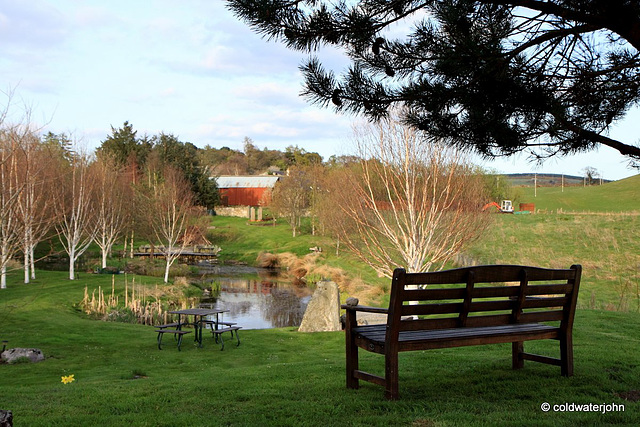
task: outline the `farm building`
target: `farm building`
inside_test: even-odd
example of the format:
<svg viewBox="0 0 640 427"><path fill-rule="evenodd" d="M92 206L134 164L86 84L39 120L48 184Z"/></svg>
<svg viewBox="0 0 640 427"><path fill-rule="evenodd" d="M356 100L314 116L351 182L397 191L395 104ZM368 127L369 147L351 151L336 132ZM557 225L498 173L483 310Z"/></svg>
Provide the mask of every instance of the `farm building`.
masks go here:
<svg viewBox="0 0 640 427"><path fill-rule="evenodd" d="M281 178L278 176L221 176L215 179L219 189L222 206L264 206L268 205L271 199L271 192L276 183Z"/></svg>

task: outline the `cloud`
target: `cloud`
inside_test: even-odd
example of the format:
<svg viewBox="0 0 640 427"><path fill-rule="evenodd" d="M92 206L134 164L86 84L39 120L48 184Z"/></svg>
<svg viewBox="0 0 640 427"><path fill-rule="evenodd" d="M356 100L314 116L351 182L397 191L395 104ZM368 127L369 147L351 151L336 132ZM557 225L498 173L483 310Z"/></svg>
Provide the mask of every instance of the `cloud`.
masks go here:
<svg viewBox="0 0 640 427"><path fill-rule="evenodd" d="M324 157L339 151L339 142L348 137L350 130L349 117L337 116L329 111L309 107L302 109L258 109L238 114L233 113L213 115L195 127L192 140L202 142L198 145L208 144L215 146L239 144L245 136L250 137L256 142L257 146L275 149L282 149L290 145L299 145L306 141L315 147L313 151L317 151L319 146L323 148Z"/></svg>
<svg viewBox="0 0 640 427"><path fill-rule="evenodd" d="M246 100L256 103L274 105L294 105L298 106L302 104L302 101L298 94L300 88L300 82L295 80L287 81L271 80L259 81L244 79L231 89L231 95L238 99Z"/></svg>
<svg viewBox="0 0 640 427"><path fill-rule="evenodd" d="M57 9L49 3L40 1L19 2L8 0L0 0L0 37L4 45L22 49L26 48L42 50L53 45L63 42L69 34L67 18Z"/></svg>

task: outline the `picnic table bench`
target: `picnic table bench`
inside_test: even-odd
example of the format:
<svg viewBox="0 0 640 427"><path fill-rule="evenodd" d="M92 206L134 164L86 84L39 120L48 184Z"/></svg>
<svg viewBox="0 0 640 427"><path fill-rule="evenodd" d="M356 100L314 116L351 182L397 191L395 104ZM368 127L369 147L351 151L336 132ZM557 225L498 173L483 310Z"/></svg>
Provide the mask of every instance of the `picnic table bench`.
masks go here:
<svg viewBox="0 0 640 427"><path fill-rule="evenodd" d="M400 352L499 343L512 343L512 369L522 369L526 360L560 366L562 376L572 376L574 370L572 332L582 266L574 265L567 269L551 269L513 265L490 265L469 267L429 273L408 273L403 269L396 269L393 274L389 308L342 305L346 312L345 336L346 340L346 382L348 388L359 388L359 379L385 386L385 397L393 400L399 398L398 377L398 356ZM358 348L384 355L385 359L384 377L358 370ZM524 352L524 340L558 339L560 346L560 358L553 358ZM356 316L357 311L387 314L387 324L358 326ZM424 288L424 285L448 285L444 288Z"/></svg>
<svg viewBox="0 0 640 427"><path fill-rule="evenodd" d="M174 337L177 337L177 346L179 351L181 350L181 346L183 335L190 333L192 331L187 331L180 329L171 329L171 327L180 327L182 324L174 323L175 324L158 325L156 330L154 331L158 333L157 341L158 343L158 349L162 350L161 349L162 338L165 333L174 334Z"/></svg>
<svg viewBox="0 0 640 427"><path fill-rule="evenodd" d="M236 346L240 346L240 342L238 332L241 327L237 326L236 327L237 323L233 322L228 322L207 320L203 320L204 324L209 326L216 343L221 342L221 351L224 350L224 342L222 334L226 332L230 332L233 339L234 334L237 340ZM225 327L220 327L221 324Z"/></svg>

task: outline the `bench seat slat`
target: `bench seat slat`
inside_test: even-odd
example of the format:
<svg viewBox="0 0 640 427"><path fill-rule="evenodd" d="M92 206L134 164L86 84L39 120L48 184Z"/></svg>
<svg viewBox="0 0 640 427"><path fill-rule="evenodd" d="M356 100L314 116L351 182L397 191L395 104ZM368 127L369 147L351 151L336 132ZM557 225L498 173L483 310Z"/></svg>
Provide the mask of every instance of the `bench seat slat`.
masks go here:
<svg viewBox="0 0 640 427"><path fill-rule="evenodd" d="M171 323L160 325L153 326L156 328L162 329L165 328L173 328L185 325L187 325L186 321L182 323L174 322L175 323Z"/></svg>
<svg viewBox="0 0 640 427"><path fill-rule="evenodd" d="M193 332L191 331L180 330L166 329L158 329L154 331L160 333L165 333L181 335L187 334Z"/></svg>
<svg viewBox="0 0 640 427"><path fill-rule="evenodd" d="M557 332L560 328L547 325L534 323L532 324L515 324L499 326L455 328L430 330L404 331L399 334L399 342L422 341L453 340L462 340L474 337L479 337L500 336L514 334L533 334L541 332ZM386 325L368 325L362 327L351 329L360 337L375 342L384 343L386 338Z"/></svg>
<svg viewBox="0 0 640 427"><path fill-rule="evenodd" d="M216 334L220 334L226 332L236 331L240 329L241 329L241 327L235 326L230 326L230 327L215 329L211 330L212 333Z"/></svg>

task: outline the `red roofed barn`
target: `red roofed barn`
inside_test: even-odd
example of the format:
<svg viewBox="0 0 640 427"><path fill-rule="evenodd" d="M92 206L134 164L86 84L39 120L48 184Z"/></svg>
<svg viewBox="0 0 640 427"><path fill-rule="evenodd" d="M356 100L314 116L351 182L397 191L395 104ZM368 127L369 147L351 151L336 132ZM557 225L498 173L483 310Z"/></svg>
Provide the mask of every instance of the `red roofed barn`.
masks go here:
<svg viewBox="0 0 640 427"><path fill-rule="evenodd" d="M281 178L278 176L221 176L216 178L217 185L220 193L221 203L222 206L266 206L270 203L272 190L276 183Z"/></svg>

